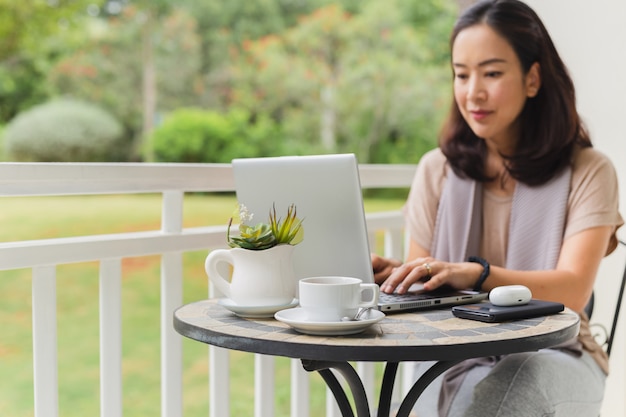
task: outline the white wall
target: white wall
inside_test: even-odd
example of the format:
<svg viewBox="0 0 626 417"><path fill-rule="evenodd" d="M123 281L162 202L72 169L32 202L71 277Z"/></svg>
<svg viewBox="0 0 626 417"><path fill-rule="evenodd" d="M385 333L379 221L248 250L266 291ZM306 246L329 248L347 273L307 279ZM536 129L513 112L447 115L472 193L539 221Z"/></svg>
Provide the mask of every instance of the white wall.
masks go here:
<svg viewBox="0 0 626 417"><path fill-rule="evenodd" d="M626 24L626 0L526 0L542 18L571 74L576 86L579 111L592 134L592 139L596 147L611 156L621 180L621 206L626 208L626 101Z"/></svg>
<svg viewBox="0 0 626 417"><path fill-rule="evenodd" d="M616 168L620 182L620 202L622 215L626 215L626 27L626 0L525 0L542 18L571 74L577 89L578 109L590 131L595 147L610 156ZM626 328L626 313L623 313L618 331L619 338L614 345L611 360L612 373L607 381L606 398L601 417L626 417L625 393L626 368L625 364L626 350L624 343ZM593 321L599 320L606 322L614 306L615 282L621 275L624 263L624 252L608 257L601 269L596 287L597 306ZM625 226L618 235L626 239Z"/></svg>

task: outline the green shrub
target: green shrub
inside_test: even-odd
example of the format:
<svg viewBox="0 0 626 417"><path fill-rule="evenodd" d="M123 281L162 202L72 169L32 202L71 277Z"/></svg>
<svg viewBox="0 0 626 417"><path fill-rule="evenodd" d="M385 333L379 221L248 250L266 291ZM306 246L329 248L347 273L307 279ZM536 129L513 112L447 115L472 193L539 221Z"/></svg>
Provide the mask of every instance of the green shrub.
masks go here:
<svg viewBox="0 0 626 417"><path fill-rule="evenodd" d="M223 114L215 111L207 111L195 108L185 108L173 112L165 120L153 133L151 140L156 161L163 162L229 163L233 158L276 155L280 153L280 129L276 123L267 118L257 118L253 121L248 113L242 110L235 109Z"/></svg>
<svg viewBox="0 0 626 417"><path fill-rule="evenodd" d="M124 141L124 130L120 123L107 112L92 104L84 102L65 99L59 99L32 108L20 114L7 125L4 136L7 159L18 161L53 162L92 162L125 160L129 150Z"/></svg>

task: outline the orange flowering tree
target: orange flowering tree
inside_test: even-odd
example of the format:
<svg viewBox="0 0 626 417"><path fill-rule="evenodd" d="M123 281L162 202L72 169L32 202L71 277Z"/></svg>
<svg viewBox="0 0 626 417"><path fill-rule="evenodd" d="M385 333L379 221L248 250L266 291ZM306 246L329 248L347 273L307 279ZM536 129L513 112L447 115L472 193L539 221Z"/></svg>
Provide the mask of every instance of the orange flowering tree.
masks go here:
<svg viewBox="0 0 626 417"><path fill-rule="evenodd" d="M237 51L232 70L234 80L230 98L231 102L260 113L268 113L282 121L286 141L297 139L311 149L326 152L356 152L362 162L375 161L376 147L395 139L409 148L420 152L434 144L436 125L447 107L449 71L446 63L435 60L427 45L428 35L406 23L401 7L393 7L393 2L371 2L358 14L350 14L337 5L330 5L302 18L298 25L280 34L275 34L243 43L243 52Z"/></svg>

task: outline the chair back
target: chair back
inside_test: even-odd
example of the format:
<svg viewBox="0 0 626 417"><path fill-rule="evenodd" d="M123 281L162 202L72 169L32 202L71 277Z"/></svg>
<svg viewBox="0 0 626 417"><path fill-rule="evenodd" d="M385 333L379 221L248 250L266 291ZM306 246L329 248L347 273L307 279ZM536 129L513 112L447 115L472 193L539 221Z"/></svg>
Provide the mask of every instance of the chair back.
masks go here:
<svg viewBox="0 0 626 417"><path fill-rule="evenodd" d="M613 317L611 329L608 335L606 346L606 353L610 356L612 346L614 339L621 308L622 301L626 282L626 263L623 272L620 287L618 292L616 305ZM626 247L626 242L621 240L620 239L619 244Z"/></svg>
<svg viewBox="0 0 626 417"><path fill-rule="evenodd" d="M602 344L607 354L610 355L615 336L618 321L620 313L623 296L626 284L626 263L625 263L617 298L610 331L607 331L606 327L599 323L592 323L591 328L600 328L604 334L604 341ZM594 308L595 296L593 292L591 297L585 308L585 312L591 320ZM626 247L626 242L622 240L619 240L619 245ZM599 335L593 335L597 337Z"/></svg>

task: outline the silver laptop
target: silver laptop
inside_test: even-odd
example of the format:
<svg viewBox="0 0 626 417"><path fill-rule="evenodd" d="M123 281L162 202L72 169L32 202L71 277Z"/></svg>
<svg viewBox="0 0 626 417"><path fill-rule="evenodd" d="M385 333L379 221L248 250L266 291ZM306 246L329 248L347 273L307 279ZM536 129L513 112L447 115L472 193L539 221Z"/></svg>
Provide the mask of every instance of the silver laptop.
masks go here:
<svg viewBox="0 0 626 417"><path fill-rule="evenodd" d="M303 220L304 238L294 249L294 267L296 279L313 276L336 275L360 278L365 282L374 282L357 160L354 154L333 154L327 155L233 159L232 164L238 202L244 204L258 221L267 220L271 208L275 205L278 214L285 213L290 204L295 203L298 217ZM379 306L380 311L390 312L421 309L475 302L485 298L487 294L469 291L424 292L420 287L407 294L381 294Z"/></svg>

